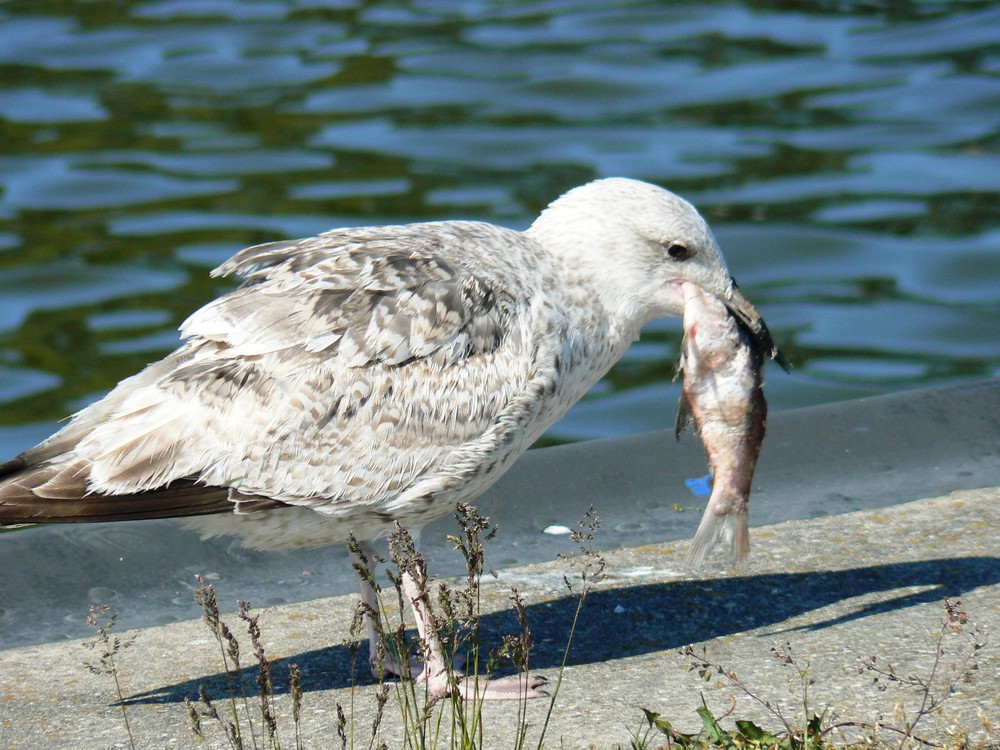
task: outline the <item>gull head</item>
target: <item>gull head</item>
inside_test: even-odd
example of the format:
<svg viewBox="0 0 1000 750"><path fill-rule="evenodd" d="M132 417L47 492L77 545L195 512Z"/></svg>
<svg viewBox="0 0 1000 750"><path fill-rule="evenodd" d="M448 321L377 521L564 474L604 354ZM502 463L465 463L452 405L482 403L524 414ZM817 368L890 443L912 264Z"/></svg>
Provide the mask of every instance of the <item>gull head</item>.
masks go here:
<svg viewBox="0 0 1000 750"><path fill-rule="evenodd" d="M609 307L640 325L657 318L682 316L684 304L682 284L690 281L721 300L754 336L763 353L784 363L760 314L740 291L729 272L719 246L706 221L692 204L672 192L649 183L625 178L605 178L574 188L550 204L526 232L550 251L596 281L596 292L604 296Z"/></svg>

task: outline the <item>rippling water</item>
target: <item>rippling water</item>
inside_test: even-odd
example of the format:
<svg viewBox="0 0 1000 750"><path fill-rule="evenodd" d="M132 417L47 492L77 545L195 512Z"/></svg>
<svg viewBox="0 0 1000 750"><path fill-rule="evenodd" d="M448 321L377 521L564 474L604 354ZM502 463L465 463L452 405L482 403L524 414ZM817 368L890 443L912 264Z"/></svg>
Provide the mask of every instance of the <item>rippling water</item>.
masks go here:
<svg viewBox="0 0 1000 750"><path fill-rule="evenodd" d="M0 7L0 449L11 455L125 376L175 346L177 325L189 312L229 286L207 278L208 270L240 247L340 226L457 217L483 219L523 228L547 202L569 187L599 176L626 175L658 182L696 201L716 229L733 270L796 366L791 376L771 374L771 408L785 408L1000 372L1000 157L1000 8L990 2L838 3L742 3L432 2L251 2L188 0L107 3L22 1ZM562 441L662 427L670 422L677 388L671 383L678 323L655 324L617 369L548 438Z"/></svg>

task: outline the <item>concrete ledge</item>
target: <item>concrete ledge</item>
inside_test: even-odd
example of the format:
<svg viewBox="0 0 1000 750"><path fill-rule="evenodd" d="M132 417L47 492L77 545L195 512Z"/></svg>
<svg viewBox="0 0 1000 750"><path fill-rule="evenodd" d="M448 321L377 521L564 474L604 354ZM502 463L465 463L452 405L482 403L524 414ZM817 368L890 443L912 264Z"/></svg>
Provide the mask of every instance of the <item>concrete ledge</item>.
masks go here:
<svg viewBox="0 0 1000 750"><path fill-rule="evenodd" d="M342 546L274 553L245 549L233 538L202 539L173 520L43 526L0 534L0 649L90 636L84 619L90 603L110 602L120 613L122 626L138 628L175 623L200 615L192 600L193 575L211 575L231 602L240 595L262 606L277 606L355 592L358 586ZM880 508L957 491L1000 486L1000 377L775 413L768 419L768 433L755 476L750 511L750 527ZM572 525L592 502L603 517L601 548L614 549L689 539L694 535L705 498L693 495L687 481L707 474L704 450L694 434L677 441L670 430L533 450L521 457L513 468L475 503L502 529L491 547L491 565L502 569L549 561L573 549L567 538L540 533L551 524ZM454 519L446 515L425 527L421 545L434 574L458 576L464 569L445 538L455 530Z"/></svg>
<svg viewBox="0 0 1000 750"><path fill-rule="evenodd" d="M631 731L640 728L642 706L662 713L681 730L696 730L702 697L716 714L729 708L732 689L708 686L689 670L678 649L689 643L706 645L710 655L736 671L744 681L793 716L800 702L797 675L770 658L770 647L790 641L797 657L808 661L813 705L846 719L874 720L881 714L891 719L897 700L913 711L915 695L892 689L882 694L857 672L858 658L873 654L907 674L928 670L933 660L933 632L940 627L943 597L959 598L975 621L1000 634L1000 540L995 519L1000 489L984 489L823 519L790 522L754 529L751 561L744 569L721 571L720 557L694 576L680 565L687 543L656 544L608 553L608 578L588 598L546 738L546 746L576 748L628 746ZM89 674L81 663L94 655L76 642L64 642L0 651L0 748L61 748L128 747L110 677ZM220 658L205 626L199 620L140 630L136 643L120 657L123 685L132 702L127 711L140 748L197 746L188 729L183 697L195 697L199 683L221 698ZM307 747L335 747L336 703L352 704L348 647L343 645L356 598L345 596L267 609L260 620L279 683L290 660L299 663L304 673L304 738ZM517 628L506 608L507 587L516 584L526 598L537 645L536 670L554 679L575 604L563 585L564 562L510 569L487 583L485 627L488 643ZM939 738L956 726L982 739L982 717L1000 724L1000 646L993 642L980 656L978 671L921 730ZM518 706L494 703L484 710L487 747L512 747ZM354 712L364 747L377 688L365 679L353 695ZM758 705L738 695L734 717L754 719L774 729L775 721ZM400 718L391 696L382 735L390 747L399 747ZM529 746L534 746L547 708L547 700L528 705ZM290 699L281 685L278 705L287 748L291 745ZM226 747L222 734L211 727L208 747ZM246 592L220 590L219 598L233 600ZM945 664L957 657L946 644Z"/></svg>

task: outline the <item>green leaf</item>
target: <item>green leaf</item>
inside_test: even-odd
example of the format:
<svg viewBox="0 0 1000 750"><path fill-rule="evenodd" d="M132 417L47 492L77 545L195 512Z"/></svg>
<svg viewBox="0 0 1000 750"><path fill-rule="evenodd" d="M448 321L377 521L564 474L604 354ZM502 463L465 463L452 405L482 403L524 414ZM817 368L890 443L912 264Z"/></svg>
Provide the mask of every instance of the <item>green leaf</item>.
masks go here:
<svg viewBox="0 0 1000 750"><path fill-rule="evenodd" d="M735 724L738 730L747 738L753 741L761 741L766 734L767 733L751 721L743 720L736 720Z"/></svg>
<svg viewBox="0 0 1000 750"><path fill-rule="evenodd" d="M644 708L642 708L647 721L651 727L654 727L663 734L669 736L672 732L672 727L670 723L659 714Z"/></svg>
<svg viewBox="0 0 1000 750"><path fill-rule="evenodd" d="M715 718L707 707L704 705L696 709L703 722L704 728L704 733L711 742L715 744L724 744L728 735L720 726Z"/></svg>
<svg viewBox="0 0 1000 750"><path fill-rule="evenodd" d="M817 738L821 735L823 719L825 714L825 710L824 714L816 715L814 714L809 720L807 724L807 735L811 738Z"/></svg>
<svg viewBox="0 0 1000 750"><path fill-rule="evenodd" d="M758 744L770 746L779 744L780 740L751 721L743 720L736 720L735 724L740 733L750 741Z"/></svg>

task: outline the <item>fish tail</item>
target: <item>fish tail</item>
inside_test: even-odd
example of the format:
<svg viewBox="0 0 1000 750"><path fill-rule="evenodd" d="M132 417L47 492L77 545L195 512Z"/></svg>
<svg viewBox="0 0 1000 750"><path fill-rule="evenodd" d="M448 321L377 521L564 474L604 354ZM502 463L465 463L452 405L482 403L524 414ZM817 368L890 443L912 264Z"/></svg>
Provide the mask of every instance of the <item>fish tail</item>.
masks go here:
<svg viewBox="0 0 1000 750"><path fill-rule="evenodd" d="M747 557L750 547L748 520L745 512L733 512L718 516L709 506L702 518L686 558L686 564L692 567L700 566L714 547L720 542L729 544L731 561L735 564L743 561Z"/></svg>

